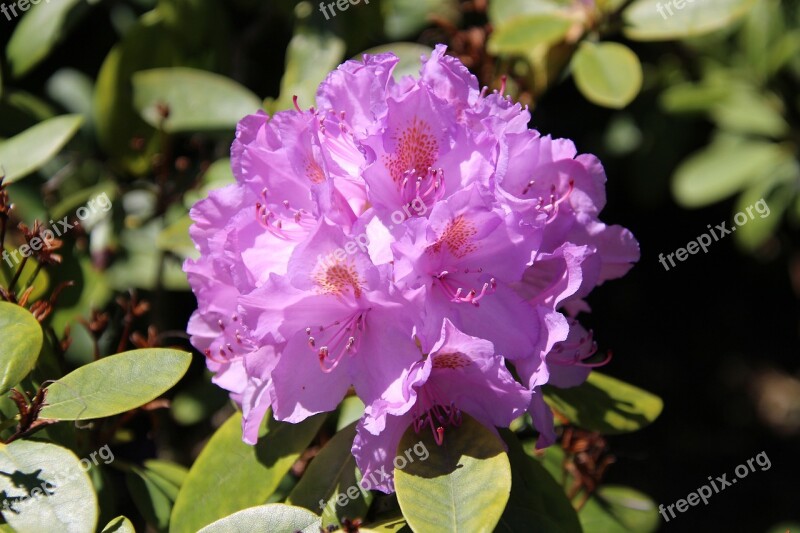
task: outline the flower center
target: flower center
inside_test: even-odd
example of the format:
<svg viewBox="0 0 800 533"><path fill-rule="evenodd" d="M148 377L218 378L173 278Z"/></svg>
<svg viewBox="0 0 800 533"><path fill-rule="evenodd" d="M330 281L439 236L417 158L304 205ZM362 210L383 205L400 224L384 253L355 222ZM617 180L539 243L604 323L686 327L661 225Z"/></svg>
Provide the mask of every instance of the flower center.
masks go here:
<svg viewBox="0 0 800 533"><path fill-rule="evenodd" d="M269 191L265 187L262 191L263 202L256 203L256 219L262 227L278 238L290 241L298 241L304 239L315 225L316 221L312 214L304 209L293 209L287 199L277 203L270 204L268 199Z"/></svg>
<svg viewBox="0 0 800 533"><path fill-rule="evenodd" d="M324 339L325 345L318 346L318 339L311 335L315 330L311 327L307 327L305 331L308 337L308 344L311 349L317 352L321 369L325 374L333 371L347 354L351 356L358 352L361 342L366 331L366 317L369 309L359 310L342 320L338 320L326 326L319 326L316 330L320 340Z"/></svg>
<svg viewBox="0 0 800 533"><path fill-rule="evenodd" d="M462 215L459 215L450 221L438 237L437 241L426 248L426 252L432 254L438 254L445 248L450 254L459 259L472 252L476 251L479 247L471 240L478 232L475 224Z"/></svg>
<svg viewBox="0 0 800 533"><path fill-rule="evenodd" d="M443 444L445 431L445 427L449 425L456 427L460 425L462 420L461 410L457 408L452 401L448 405L438 399L434 385L429 382L419 388L417 402L413 412L413 428L417 434L426 426L430 428L437 446Z"/></svg>
<svg viewBox="0 0 800 533"><path fill-rule="evenodd" d="M471 270L466 268L462 270L457 269L445 270L434 276L435 282L440 288L448 299L454 303L469 303L477 307L482 298L495 292L497 287L496 279L492 277L486 283L485 281L480 289L472 288L467 289L459 285L453 276L462 272L465 274L482 274L482 269Z"/></svg>
<svg viewBox="0 0 800 533"><path fill-rule="evenodd" d="M352 261L346 263L335 257L329 256L319 264L314 274L312 274L312 279L317 285L319 293L338 296L342 296L352 290L353 294L355 298L361 298L363 281L360 277L355 265Z"/></svg>

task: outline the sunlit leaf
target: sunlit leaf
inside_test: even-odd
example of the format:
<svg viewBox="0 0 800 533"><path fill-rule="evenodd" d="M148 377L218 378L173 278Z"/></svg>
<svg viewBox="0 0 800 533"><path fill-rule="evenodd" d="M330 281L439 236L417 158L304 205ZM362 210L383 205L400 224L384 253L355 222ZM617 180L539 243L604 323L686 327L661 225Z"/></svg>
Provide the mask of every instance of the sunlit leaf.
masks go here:
<svg viewBox="0 0 800 533"><path fill-rule="evenodd" d="M88 11L89 3L85 0L59 0L52 2L40 0L35 6L28 4L31 8L21 19L8 43L6 50L6 56L11 66L11 72L14 77L20 77L25 74L47 57L57 44L64 38L67 33Z"/></svg>
<svg viewBox="0 0 800 533"><path fill-rule="evenodd" d="M592 102L606 107L621 108L629 104L637 95L641 89L643 76L641 64L635 53L627 47L618 43L605 42L597 44L587 42L583 42L574 56L572 64L573 74L576 84L583 95Z"/></svg>
<svg viewBox="0 0 800 533"><path fill-rule="evenodd" d="M380 4L384 19L384 28L387 36L391 39L400 39L409 37L431 24L433 15L456 24L459 18L458 0L383 0Z"/></svg>
<svg viewBox="0 0 800 533"><path fill-rule="evenodd" d="M186 372L191 361L191 354L177 350L155 348L130 351L106 357L79 368L47 387L47 405L41 412L41 418L64 420L82 420L105 417L125 412L140 406L158 397L177 383Z"/></svg>
<svg viewBox="0 0 800 533"><path fill-rule="evenodd" d="M585 383L577 387L563 389L547 386L545 398L549 404L572 423L582 428L609 434L623 433L638 430L648 425L656 419L662 411L663 403L659 397L624 382L597 372L592 372Z"/></svg>
<svg viewBox="0 0 800 533"><path fill-rule="evenodd" d="M359 487L360 477L351 449L355 435L355 423L342 430L338 431L311 462L300 481L288 496L286 503L306 508L316 513L322 513L322 528L327 527L332 524L339 527L343 518L364 518L372 498L370 492ZM324 502L324 508L320 508L319 502Z"/></svg>
<svg viewBox="0 0 800 533"><path fill-rule="evenodd" d="M427 459L411 462L402 469L395 468L395 485L398 501L409 526L416 531L467 531L471 532L492 531L500 518L508 500L511 487L511 474L508 457L505 452L503 443L494 433L465 413L461 426L447 428L443 444L438 446L431 432L424 431L417 434L411 427L406 431L398 447L398 456L422 442L430 454Z"/></svg>
<svg viewBox="0 0 800 533"><path fill-rule="evenodd" d="M82 117L78 115L63 115L42 122L7 140L0 142L0 164L3 168L6 176L5 182L9 183L24 177L38 169L59 152L62 148L75 134L83 121Z"/></svg>
<svg viewBox="0 0 800 533"><path fill-rule="evenodd" d="M656 505L651 499L636 490L626 487L611 485L604 485L589 499L579 513L580 521L584 531L601 531L605 533L652 533L658 529L661 521Z"/></svg>
<svg viewBox="0 0 800 533"><path fill-rule="evenodd" d="M41 326L29 311L15 304L0 301L0 337L2 341L0 345L0 394L4 394L21 381L29 374L36 364L43 344L43 334Z"/></svg>
<svg viewBox="0 0 800 533"><path fill-rule="evenodd" d="M791 156L775 143L727 137L719 137L711 144L683 161L675 172L672 184L673 195L680 204L686 207L701 207L724 199L763 178L774 168Z"/></svg>
<svg viewBox="0 0 800 533"><path fill-rule="evenodd" d="M537 14L523 17L517 17L497 27L490 37L487 48L491 54L526 55L538 46L556 43L564 38L572 23L568 18L557 14Z"/></svg>
<svg viewBox="0 0 800 533"><path fill-rule="evenodd" d="M231 79L210 72L187 68L163 68L142 71L133 74L134 105L144 120L153 127L162 128L168 132L200 131L233 129L241 118L260 109L261 101L255 94ZM168 110L168 115L165 119L161 113Z"/></svg>
<svg viewBox="0 0 800 533"><path fill-rule="evenodd" d="M319 517L304 509L283 504L270 504L257 507L252 507L238 512L217 521L201 529L198 533L268 533L283 532L318 533L320 529L320 521Z"/></svg>
<svg viewBox="0 0 800 533"><path fill-rule="evenodd" d="M100 533L136 533L136 532L131 522L124 516L119 516L109 522L103 529Z"/></svg>
<svg viewBox="0 0 800 533"><path fill-rule="evenodd" d="M315 33L308 30L303 30L296 33L289 43L286 54L286 68L281 82L280 97L270 106L273 112L288 109L293 106L293 97L297 96L298 105L305 109L315 105L315 97L318 86L328 74L332 70L336 67L344 56L345 46L341 39L330 33Z"/></svg>
<svg viewBox="0 0 800 533"><path fill-rule="evenodd" d="M676 0L672 3L661 0L637 0L624 11L625 35L632 40L653 41L688 38L705 34L727 26L745 15L757 0Z"/></svg>
<svg viewBox="0 0 800 533"><path fill-rule="evenodd" d="M5 474L0 477L0 490L11 507L1 509L4 520L16 531L25 532L63 531L68 532L94 532L98 516L97 499L90 480L82 463L70 450L53 444L26 440L17 440L7 445L0 444L0 470Z"/></svg>
<svg viewBox="0 0 800 533"><path fill-rule="evenodd" d="M270 415L261 432L258 445L252 446L242 442L242 418L240 413L236 413L217 430L192 466L180 490L170 522L170 531L193 533L204 526L238 511L265 502L277 488L282 478L305 450L318 431L325 419L325 415L317 415L298 424L293 424L274 421Z"/></svg>

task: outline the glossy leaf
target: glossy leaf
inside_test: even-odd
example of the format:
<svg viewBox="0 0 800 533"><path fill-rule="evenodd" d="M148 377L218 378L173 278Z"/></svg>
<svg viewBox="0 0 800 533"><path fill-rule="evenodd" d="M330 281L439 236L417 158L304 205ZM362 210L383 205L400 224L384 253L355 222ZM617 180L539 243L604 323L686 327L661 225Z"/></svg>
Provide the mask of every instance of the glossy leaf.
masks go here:
<svg viewBox="0 0 800 533"><path fill-rule="evenodd" d="M577 50L572 63L573 74L576 84L583 95L593 103L607 107L616 108L622 108L629 104L637 95L641 89L643 77L641 64L635 53L627 47L618 43L605 42L597 44L589 42L583 42Z"/></svg>
<svg viewBox="0 0 800 533"><path fill-rule="evenodd" d="M5 474L0 477L0 490L11 506L1 510L5 522L18 532L58 531L71 532L85 532L94 531L98 517L97 499L90 480L78 458L69 450L53 444L26 440L18 440L6 445L0 445L0 470Z"/></svg>
<svg viewBox="0 0 800 533"><path fill-rule="evenodd" d="M199 257L199 253L189 235L189 228L193 222L189 215L187 214L164 228L158 235L155 244L156 248L163 251L170 252L182 258L195 258Z"/></svg>
<svg viewBox="0 0 800 533"><path fill-rule="evenodd" d="M191 354L177 350L155 348L130 351L106 357L79 368L48 386L47 405L41 412L41 418L64 420L84 420L105 417L125 412L140 406L158 397L170 389L183 377L191 361Z"/></svg>
<svg viewBox="0 0 800 533"><path fill-rule="evenodd" d="M329 33L316 33L306 30L295 33L288 46L286 54L286 69L281 81L280 96L270 107L273 112L288 109L293 106L293 97L297 96L298 105L305 109L315 105L315 97L318 86L328 74L332 70L336 67L344 56L345 50L344 42L338 37Z"/></svg>
<svg viewBox="0 0 800 533"><path fill-rule="evenodd" d="M781 165L790 155L782 150L777 144L729 137L719 137L707 147L689 157L676 169L672 185L672 191L678 203L686 207L701 207L726 198L763 178L774 168Z"/></svg>
<svg viewBox="0 0 800 533"><path fill-rule="evenodd" d="M563 39L573 23L567 18L557 14L538 14L522 17L517 17L504 24L500 25L490 36L487 48L490 53L495 54L526 55L533 51L537 46L553 44Z"/></svg>
<svg viewBox="0 0 800 533"><path fill-rule="evenodd" d="M578 387L563 389L548 386L545 390L545 398L550 405L572 423L582 428L608 434L624 433L638 430L652 423L662 411L663 403L659 397L624 382L597 372L592 372L586 382Z"/></svg>
<svg viewBox="0 0 800 533"><path fill-rule="evenodd" d="M169 133L198 131L233 130L240 119L246 115L257 112L261 107L261 100L253 93L233 80L217 74L201 70L186 68L162 68L142 71L134 74L132 80L134 92L134 105L142 118L154 128L162 128ZM163 106L168 110L168 118L163 118L159 109Z"/></svg>
<svg viewBox="0 0 800 533"><path fill-rule="evenodd" d="M661 524L661 520L656 504L649 498L636 490L626 487L610 485L604 485L587 502L578 514L584 531L601 531L605 533L651 533L657 530Z"/></svg>
<svg viewBox="0 0 800 533"><path fill-rule="evenodd" d="M159 485L146 472L134 466L131 471L127 472L125 478L128 490L138 510L148 523L159 531L165 531L169 523L172 506L172 501Z"/></svg>
<svg viewBox="0 0 800 533"><path fill-rule="evenodd" d="M41 0L35 5L29 5L30 9L21 19L7 45L6 52L13 77L21 77L46 58L55 47L65 36L67 32L88 10L89 1L83 0L59 0L51 2Z"/></svg>
<svg viewBox="0 0 800 533"><path fill-rule="evenodd" d="M364 518L372 498L372 493L359 487L360 477L351 449L355 435L355 422L344 429L338 431L311 462L299 482L288 496L286 503L306 508L316 513L322 513L322 528L327 527L332 524L339 527L343 518ZM319 501L324 501L324 508L320 508Z"/></svg>
<svg viewBox="0 0 800 533"><path fill-rule="evenodd" d="M488 17L490 21L496 28L512 20L534 14L551 13L556 13L569 6L569 3L562 0L537 0L535 3L528 0L492 0L488 6Z"/></svg>
<svg viewBox="0 0 800 533"><path fill-rule="evenodd" d="M0 142L0 162L5 172L5 183L10 183L24 177L40 168L59 152L78 130L83 120L80 115L62 115L42 122L7 140Z"/></svg>
<svg viewBox="0 0 800 533"><path fill-rule="evenodd" d="M240 413L236 413L217 430L192 466L178 495L170 522L170 531L193 533L204 526L238 511L266 501L297 459L303 453L322 425L326 415L318 415L298 424L276 422L267 414L268 421L262 431L257 445L251 446L242 441L242 418Z"/></svg>
<svg viewBox="0 0 800 533"><path fill-rule="evenodd" d="M736 201L734 217L734 223L740 212L747 217L747 222L740 226L736 226L737 230L735 234L736 241L744 250L753 251L765 243L777 228L783 218L784 212L789 208L794 197L793 190L800 176L800 164L792 158L788 158L783 164L772 169L767 179L755 183L743 192Z"/></svg>
<svg viewBox="0 0 800 533"><path fill-rule="evenodd" d="M109 522L103 529L100 533L136 533L136 532L131 522L124 516L119 516Z"/></svg>
<svg viewBox="0 0 800 533"><path fill-rule="evenodd" d="M515 434L507 430L502 430L501 434L508 447L508 454L512 475L511 494L508 503L496 528L495 532L544 533L581 533L582 529L577 515L561 486L541 464L527 455L523 450Z"/></svg>
<svg viewBox="0 0 800 533"><path fill-rule="evenodd" d="M246 509L219 520L201 529L198 533L263 533L286 532L318 533L320 529L320 521L319 517L305 509L283 504L270 504Z"/></svg>
<svg viewBox="0 0 800 533"><path fill-rule="evenodd" d="M465 413L459 427L447 427L443 445L437 445L431 432L424 431L417 434L411 427L406 431L398 447L398 457L403 455L403 451L412 448L422 442L429 452L427 460L417 460L406 465L403 470L395 468L395 485L398 501L409 526L416 531L464 531L475 532L492 531L500 518L508 500L511 487L511 474L508 457L505 452L503 443L495 434Z"/></svg>
<svg viewBox="0 0 800 533"><path fill-rule="evenodd" d="M677 0L673 2L665 2L661 0L637 0L624 11L625 35L630 39L644 41L655 41L677 39L699 36L725 27L744 16L757 0ZM684 6L679 9L677 5Z"/></svg>
<svg viewBox="0 0 800 533"><path fill-rule="evenodd" d="M391 39L400 39L410 37L432 23L432 15L456 24L459 17L458 0L382 0L380 4L384 20L384 29L387 36Z"/></svg>
<svg viewBox="0 0 800 533"><path fill-rule="evenodd" d="M2 341L0 345L0 394L4 394L24 379L35 366L42 348L43 340L43 332L39 323L29 311L15 304L0 301L0 337Z"/></svg>

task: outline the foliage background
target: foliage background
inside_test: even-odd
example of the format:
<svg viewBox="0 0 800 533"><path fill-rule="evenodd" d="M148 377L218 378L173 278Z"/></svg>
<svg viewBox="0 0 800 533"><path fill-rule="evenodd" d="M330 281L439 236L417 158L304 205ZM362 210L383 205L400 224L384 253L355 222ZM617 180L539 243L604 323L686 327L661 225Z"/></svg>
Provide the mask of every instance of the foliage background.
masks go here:
<svg viewBox="0 0 800 533"><path fill-rule="evenodd" d="M92 361L92 337L74 321L96 308L109 310L110 328L98 339L101 353L112 353L121 336L124 314L112 299L134 287L151 311L135 320L132 329L146 336L148 326L155 326L153 344L190 348L182 332L195 303L178 266L187 249L185 212L209 181L226 179L225 159L232 136L230 117L247 113L212 91L187 107L184 127L178 108L165 118L147 94L132 108L132 73L152 68L186 66L221 74L247 88L241 106L257 95L268 109L287 109L296 93L305 108L321 75L344 59L383 45L418 58L419 47L388 45L401 41L427 46L445 41L485 83L496 89L506 73L510 92L533 107L533 126L544 133L573 139L581 152L598 154L608 172L608 204L602 219L631 228L642 246L642 259L629 275L597 289L589 299L594 311L587 319L603 349L613 349L615 359L602 371L659 395L666 405L660 419L640 432L607 437L615 461L604 482L633 486L659 503L669 504L763 450L773 465L662 526L662 530L768 531L782 522L800 522L796 476L800 468L800 399L798 298L800 293L798 144L800 140L800 12L795 2L695 0L715 26L703 35L651 40L628 40L621 16L609 15L598 24L579 9L595 10L594 2L490 2L489 18L500 3L511 17L489 21L483 2L383 0L353 6L327 22L309 1L109 0L96 2L54 0L11 22L0 16L1 65L0 138L9 138L51 116L74 112L85 117L80 130L67 146L30 176L9 187L18 222L69 211L103 190L114 199L113 216L85 234L71 236L61 251L65 262L49 269L51 289L62 279L76 282L62 294L50 323L59 336L71 322L72 342L64 361L71 368ZM170 395L173 407L131 417L114 443L115 454L131 465L157 456L189 466L215 428L232 412L223 393L209 383L201 357L195 357L188 373ZM577 38L625 43L642 62L643 80L631 102L604 108L589 101L568 73ZM773 211L766 226L742 239L727 238L667 272L658 261L658 254L674 251L740 209L739 190L750 203L764 195ZM681 165L722 133L780 148L779 155L764 160L745 176L729 163L741 146L715 155L697 176ZM567 12L579 37L564 33L543 43L536 31L523 30L509 49L486 47L487 35L538 10ZM146 515L127 493L119 493L114 516L124 513L140 526ZM631 8L630 2L598 0L596 7L612 15ZM610 81L630 80L625 66ZM139 115L166 131L148 127Z"/></svg>

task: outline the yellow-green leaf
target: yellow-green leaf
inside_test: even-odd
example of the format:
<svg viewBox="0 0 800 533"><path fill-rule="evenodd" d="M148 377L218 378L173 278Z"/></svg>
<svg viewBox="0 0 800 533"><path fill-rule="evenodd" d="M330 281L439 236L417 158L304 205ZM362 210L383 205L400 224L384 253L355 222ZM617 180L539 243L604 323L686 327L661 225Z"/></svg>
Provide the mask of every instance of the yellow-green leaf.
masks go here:
<svg viewBox="0 0 800 533"><path fill-rule="evenodd" d="M622 108L629 104L637 95L641 89L643 76L641 64L635 53L623 44L607 42L597 44L589 42L583 42L573 58L572 67L573 74L576 84L583 95L592 102L602 106L614 108Z"/></svg>

